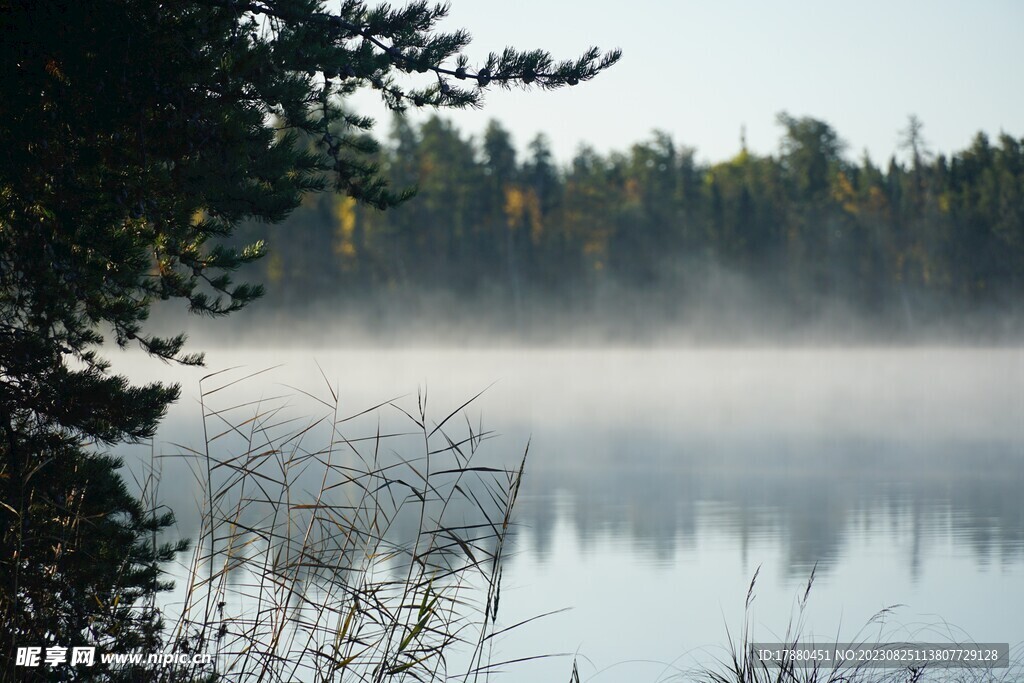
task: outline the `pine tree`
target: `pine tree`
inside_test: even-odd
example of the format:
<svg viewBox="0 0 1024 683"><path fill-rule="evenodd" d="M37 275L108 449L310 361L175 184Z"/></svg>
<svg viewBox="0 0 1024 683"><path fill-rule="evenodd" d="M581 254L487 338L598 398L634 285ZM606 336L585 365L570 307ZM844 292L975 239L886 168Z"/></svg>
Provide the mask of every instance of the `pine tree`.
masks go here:
<svg viewBox="0 0 1024 683"><path fill-rule="evenodd" d="M373 87L391 109L478 107L488 86L556 88L588 80L615 62L620 54L592 49L576 60L557 62L547 52L506 50L473 66L463 51L470 41L467 31L441 32L436 28L448 8L417 1L398 9L345 0L332 12L320 0L94 0L86 2L1 1L0 89L0 438L3 531L1 618L5 649L39 637L77 639L83 623L96 623L115 581L121 581L126 600L158 586L144 571L173 549L135 550L141 537L170 520L150 517L125 495L106 495L123 485L113 463L99 458L91 447L149 438L180 388L156 383L136 387L114 374L99 353L106 329L120 347L137 343L156 358L199 365L202 355L184 353L185 336L157 337L145 331L151 305L155 300L182 299L193 313L215 316L231 314L260 296L261 288L233 282L234 270L265 255L265 244L230 247L228 239L243 221L281 222L310 192L335 191L375 208L391 207L409 196L389 189L371 160L377 146L365 133L373 123L344 109L344 99L360 87ZM68 539L60 557L39 558L48 527L39 521L83 514L90 510L93 528ZM102 568L91 576L64 570L86 541L98 544L94 559ZM102 566L118 555L129 565L114 578ZM44 596L46 571L59 578L56 598ZM94 479L67 473L92 470Z"/></svg>

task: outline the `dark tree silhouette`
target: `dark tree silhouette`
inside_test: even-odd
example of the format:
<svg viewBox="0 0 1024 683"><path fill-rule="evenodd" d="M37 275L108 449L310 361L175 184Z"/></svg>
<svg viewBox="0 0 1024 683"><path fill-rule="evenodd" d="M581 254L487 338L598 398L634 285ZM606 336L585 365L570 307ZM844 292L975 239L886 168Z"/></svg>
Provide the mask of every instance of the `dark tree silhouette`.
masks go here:
<svg viewBox="0 0 1024 683"><path fill-rule="evenodd" d="M106 333L121 346L137 343L156 357L184 364L201 364L202 355L183 353L185 336L160 337L147 333L145 324L154 300L181 299L194 312L218 317L236 311L262 294L259 287L233 283L232 272L266 253L262 242L236 247L226 241L242 221L280 222L309 192L334 191L379 209L395 205L410 194L390 191L373 162L376 146L366 134L372 121L344 110L344 98L363 86L375 88L389 107L479 107L487 87L559 88L586 81L614 63L620 54L589 50L576 60L556 62L547 52L507 50L474 63L465 55L469 33L436 30L448 8L417 1L398 9L345 0L336 12L317 0L95 0L87 2L0 2L0 261L0 441L3 532L0 613L4 649L42 638L67 645L82 638L82 623L101 624L115 580L103 568L90 577L63 571L85 544L97 544L96 562L103 565L114 555L129 559L120 576L130 600L156 584L137 569L165 557L171 549L134 550L140 535L169 521L148 516L125 496L102 496L121 485L114 466L104 467L87 446L149 438L180 388L161 384L134 386L113 373L98 353ZM35 519L82 519L76 532L50 544L49 527ZM65 476L89 467L98 479Z"/></svg>

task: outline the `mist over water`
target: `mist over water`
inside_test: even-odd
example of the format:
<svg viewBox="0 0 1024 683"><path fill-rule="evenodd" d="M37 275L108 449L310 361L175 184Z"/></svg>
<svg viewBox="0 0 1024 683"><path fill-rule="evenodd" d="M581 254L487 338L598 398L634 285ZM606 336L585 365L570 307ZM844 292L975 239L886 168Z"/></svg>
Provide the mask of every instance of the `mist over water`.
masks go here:
<svg viewBox="0 0 1024 683"><path fill-rule="evenodd" d="M166 333L187 330L192 348L202 349L218 346L331 349L517 348L753 348L970 347L993 348L1017 347L1024 339L1024 317L1014 313L982 307L941 316L902 306L882 319L867 317L839 301L823 298L798 309L792 303L765 296L740 276L722 273L722 284L707 294L698 291L699 302L691 302L686 289L654 296L628 289L611 289L589 307L565 308L564 304L540 300L516 308L482 295L468 301L446 292L423 291L383 296L355 304L305 304L301 310L265 309L260 313L243 311L228 326L219 320L198 319L176 314L158 317L154 329Z"/></svg>
<svg viewBox="0 0 1024 683"><path fill-rule="evenodd" d="M391 400L409 409L425 393L429 413L440 419L482 390L486 392L465 410L471 423L497 432L484 449L495 462L515 463L529 441L530 451L514 537L514 553L505 571L502 619L510 623L565 606L573 610L544 619L500 640L495 657L510 658L548 652L581 652L591 673L614 665L612 680L653 680L658 670L703 660L726 643L725 624L737 631L750 576L761 567L753 625L764 635L784 632L795 600L813 566L818 568L808 619L811 633L854 635L881 607L901 603L893 623L917 627L947 623L977 640L1021 642L1024 620L999 605L1024 603L1024 359L1019 348L886 347L430 348L332 348L325 343L276 349L207 344L209 367L279 368L239 385L245 397L289 395L287 415L312 420L324 410L300 392L326 395L325 377L338 388L343 410L353 413ZM164 422L156 450L173 451L168 442L201 444L196 382L205 371L166 368L167 376L183 383L183 398ZM197 501L182 464L166 461L163 490L185 536L192 534ZM567 676L568 660L527 664L507 680ZM395 428L401 413L385 406L362 428ZM152 378L153 361L122 356L126 370Z"/></svg>

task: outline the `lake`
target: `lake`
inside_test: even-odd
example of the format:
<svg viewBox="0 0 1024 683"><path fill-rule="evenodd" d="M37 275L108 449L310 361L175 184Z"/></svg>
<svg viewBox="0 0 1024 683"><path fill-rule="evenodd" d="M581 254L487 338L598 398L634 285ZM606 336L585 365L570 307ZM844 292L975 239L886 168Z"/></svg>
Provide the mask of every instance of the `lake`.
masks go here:
<svg viewBox="0 0 1024 683"><path fill-rule="evenodd" d="M496 640L493 661L553 653L570 655L507 666L502 681L567 680L575 653L583 681L662 681L727 655L726 644L743 628L748 585L759 570L749 619L757 640L777 640L784 634L813 567L817 572L803 619L808 637L878 640L879 626L865 626L880 609L899 604L882 627L883 639L962 640L1020 643L1024 640L1024 436L1024 351L1014 349L901 348L897 349L446 349L378 350L293 347L279 350L209 349L207 371L164 367L158 362L123 353L115 366L138 380L159 375L183 383L183 396L160 430L156 451L173 452L172 443L202 446L197 379L210 370L239 365L251 370L282 366L243 382L245 396L293 395L292 411L316 413L316 404L299 391L327 395L324 376L337 385L342 407L351 414L400 396L397 403L415 407L418 390L426 388L429 414L442 418L482 390L487 390L465 410L473 422L497 433L485 446L491 457L512 463L531 445L502 587L501 623L509 624L560 608L570 609L530 623ZM197 503L185 469L168 463L160 491L178 516L180 534L194 537ZM397 410L384 409L383 423L404 418Z"/></svg>

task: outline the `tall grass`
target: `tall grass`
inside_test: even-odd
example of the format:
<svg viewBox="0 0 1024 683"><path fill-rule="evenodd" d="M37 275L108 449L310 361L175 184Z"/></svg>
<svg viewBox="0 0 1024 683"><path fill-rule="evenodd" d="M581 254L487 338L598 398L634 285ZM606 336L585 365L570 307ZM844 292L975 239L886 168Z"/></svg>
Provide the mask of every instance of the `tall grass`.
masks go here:
<svg viewBox="0 0 1024 683"><path fill-rule="evenodd" d="M199 484L201 516L180 612L169 634L169 645L178 653L211 653L214 661L151 671L153 680L297 681L478 680L500 665L491 661L491 641L498 632L503 559L526 460L525 451L512 466L484 456L482 448L492 434L468 420L467 411L476 398L432 422L424 392L409 410L395 400L345 415L337 391L325 382L322 395L297 391L318 406L317 418L294 418L289 396L226 400L252 387L252 377L233 370L204 376L200 388L204 440L200 448L178 447ZM401 423L401 429L383 429L388 411Z"/></svg>
<svg viewBox="0 0 1024 683"><path fill-rule="evenodd" d="M1006 683L1023 680L1024 671L1018 663L1006 669L945 668L923 665L887 668L874 668L861 664L807 664L788 657L777 663L767 663L757 656L752 619L752 610L760 567L749 584L746 596L743 625L737 639L727 630L729 645L728 656L717 666L700 671L693 679L713 683L923 683L928 680L943 683ZM910 634L897 632L888 622L900 605L894 605L878 611L852 639L855 649L870 648L873 644L891 642L970 642L946 623L941 630L928 625ZM816 574L815 565L796 601L796 607L782 636L760 639L781 644L784 651L810 641L821 644L821 640L807 635L805 617Z"/></svg>

